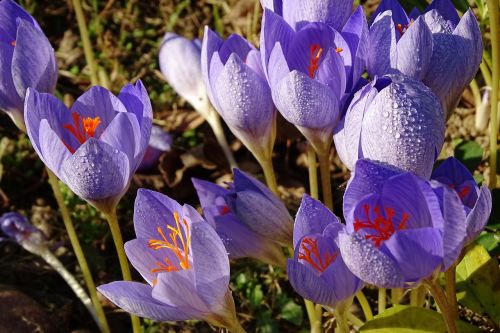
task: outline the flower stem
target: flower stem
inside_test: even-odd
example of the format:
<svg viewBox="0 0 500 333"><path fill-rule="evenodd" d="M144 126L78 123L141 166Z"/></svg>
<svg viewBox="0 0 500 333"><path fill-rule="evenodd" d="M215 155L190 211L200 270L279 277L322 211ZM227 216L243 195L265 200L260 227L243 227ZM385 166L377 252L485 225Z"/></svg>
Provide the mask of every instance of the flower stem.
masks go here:
<svg viewBox="0 0 500 333"><path fill-rule="evenodd" d="M349 312L347 314L347 318L353 325L354 326L358 329L365 324L364 323L364 322L355 315Z"/></svg>
<svg viewBox="0 0 500 333"><path fill-rule="evenodd" d="M97 66L95 62L94 55L85 20L82 7L80 0L72 0L73 5L75 13L83 47L85 58L90 70L90 77L92 85L99 85Z"/></svg>
<svg viewBox="0 0 500 333"><path fill-rule="evenodd" d="M62 277L85 306L92 316L97 325L100 326L100 322L92 303L92 302L88 295L75 278L62 264L56 256L47 248L38 253L52 268L58 272L61 277Z"/></svg>
<svg viewBox="0 0 500 333"><path fill-rule="evenodd" d="M307 152L308 164L309 185L310 187L310 194L312 198L317 199L319 198L318 180L317 167L317 162L315 150L311 144L308 144Z"/></svg>
<svg viewBox="0 0 500 333"><path fill-rule="evenodd" d="M236 321L233 327L229 328L229 332L234 333L246 333L246 331L241 325L238 321Z"/></svg>
<svg viewBox="0 0 500 333"><path fill-rule="evenodd" d="M490 137L490 177L489 188L492 189L496 188L497 180L497 175L496 171L497 165L497 146L498 124L498 105L499 95L500 73L500 23L499 4L498 0L487 0L486 2L489 10L490 18L490 27L492 50L492 85L491 100Z"/></svg>
<svg viewBox="0 0 500 333"><path fill-rule="evenodd" d="M271 157L270 157L266 159L258 159L259 162L263 170L265 177L267 185L271 191L279 197L279 195L276 178Z"/></svg>
<svg viewBox="0 0 500 333"><path fill-rule="evenodd" d="M378 291L378 314L380 314L385 311L386 307L386 289L384 288L379 288Z"/></svg>
<svg viewBox="0 0 500 333"><path fill-rule="evenodd" d="M87 261L85 257L79 241L68 210L64 202L57 178L48 168L46 168L49 179L49 183L51 186L56 200L69 238L79 265L83 275L84 280L88 290L97 315L99 320L101 332L108 333L110 331L102 306L98 298L96 288Z"/></svg>
<svg viewBox="0 0 500 333"><path fill-rule="evenodd" d="M310 332L313 333L321 333L322 331L322 324L321 322L322 320L321 316L318 318L314 303L306 299L304 299L304 303L305 303L308 316L310 323Z"/></svg>
<svg viewBox="0 0 500 333"><path fill-rule="evenodd" d="M349 333L350 331L348 322L347 317L347 313L351 304L352 304L352 298L349 298L349 299L339 302L336 306L333 311L336 322L336 326L335 333Z"/></svg>
<svg viewBox="0 0 500 333"><path fill-rule="evenodd" d="M432 295L435 301L440 310L446 325L448 333L457 333L456 323L453 317L453 314L450 308L444 292L437 282L433 281L425 281L426 285L428 289Z"/></svg>
<svg viewBox="0 0 500 333"><path fill-rule="evenodd" d="M323 153L318 153L319 165L320 169L321 179L323 198L323 202L327 208L333 211L333 200L331 184L330 165L330 157L329 150L327 150Z"/></svg>
<svg viewBox="0 0 500 333"><path fill-rule="evenodd" d="M452 315L454 320L458 319L459 314L458 313L458 306L456 294L456 269L457 263L452 264L445 272L445 285L446 295L449 303L451 315Z"/></svg>
<svg viewBox="0 0 500 333"><path fill-rule="evenodd" d="M370 306L363 292L360 290L356 295L356 296L364 314L366 322L372 319L373 319L373 314Z"/></svg>
<svg viewBox="0 0 500 333"><path fill-rule="evenodd" d="M226 139L222 125L219 114L214 110L212 109L208 116L205 118L211 127L218 142L224 153L226 158L229 163L231 168L237 168L238 166Z"/></svg>
<svg viewBox="0 0 500 333"><path fill-rule="evenodd" d="M391 301L392 305L396 305L399 304L403 294L403 289L401 288L394 288L392 289L391 290Z"/></svg>
<svg viewBox="0 0 500 333"><path fill-rule="evenodd" d="M120 230L116 213L116 209L114 209L109 212L105 213L111 232L118 256L119 261L123 277L125 281L132 281L130 269L124 249L123 241ZM138 317L130 314L131 318L133 331L135 333L141 333L140 321Z"/></svg>

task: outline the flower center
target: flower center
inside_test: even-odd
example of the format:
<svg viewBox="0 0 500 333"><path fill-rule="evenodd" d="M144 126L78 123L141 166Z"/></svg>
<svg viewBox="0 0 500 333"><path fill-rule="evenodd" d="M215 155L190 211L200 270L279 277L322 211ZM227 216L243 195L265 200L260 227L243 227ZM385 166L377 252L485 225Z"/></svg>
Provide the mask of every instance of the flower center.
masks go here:
<svg viewBox="0 0 500 333"><path fill-rule="evenodd" d="M154 249L154 250L165 249L172 251L179 262L181 269L186 270L191 268L189 261L189 248L191 240L191 236L189 230L189 225L184 218L182 222L182 227L179 220L179 216L177 212L174 212L173 216L176 224L175 228L167 224L167 228L170 232L167 237L164 233L162 227L158 227L157 230L162 239L150 239L149 242L148 247ZM151 273L178 271L180 269L173 264L171 260L167 257L165 257L163 262L156 262L157 268L151 269Z"/></svg>
<svg viewBox="0 0 500 333"><path fill-rule="evenodd" d="M455 185L454 184L450 184L449 187L454 190L458 195L462 201L469 195L471 190L470 186L466 185L464 186L458 191Z"/></svg>
<svg viewBox="0 0 500 333"><path fill-rule="evenodd" d="M322 53L323 51L319 44L314 44L310 46L310 57L308 69L309 75L310 78L314 78L316 71L318 70L319 64L318 64Z"/></svg>
<svg viewBox="0 0 500 333"><path fill-rule="evenodd" d="M403 24L396 24L396 29L402 36L405 33L414 21L412 18L408 24L401 25Z"/></svg>
<svg viewBox="0 0 500 333"><path fill-rule="evenodd" d="M78 113L74 112L72 114L73 124L67 124L63 125L63 128L69 131L77 140L81 144L85 143L90 137L94 137L97 128L101 122L99 117L91 118L93 117L86 117L82 118ZM65 144L68 148L73 154L74 149L70 147L66 142Z"/></svg>
<svg viewBox="0 0 500 333"><path fill-rule="evenodd" d="M375 214L375 218L373 221L370 217L370 206L366 203L363 207L365 214L367 220L355 219L354 225L354 229L356 232L362 229L367 229L371 232L364 237L367 239L373 241L376 247L380 247L384 241L390 238L394 234L396 230L393 219L395 214L395 210L389 207L384 207L385 209L386 217L382 216L380 207L376 206L372 209ZM409 216L406 212L403 212L401 221L397 227L397 230L405 229Z"/></svg>
<svg viewBox="0 0 500 333"><path fill-rule="evenodd" d="M334 261L337 255L337 251L332 254L327 252L322 254L317 244L317 240L309 237L304 237L301 242L298 257L298 259L306 262L312 266L316 270L321 273L325 271Z"/></svg>

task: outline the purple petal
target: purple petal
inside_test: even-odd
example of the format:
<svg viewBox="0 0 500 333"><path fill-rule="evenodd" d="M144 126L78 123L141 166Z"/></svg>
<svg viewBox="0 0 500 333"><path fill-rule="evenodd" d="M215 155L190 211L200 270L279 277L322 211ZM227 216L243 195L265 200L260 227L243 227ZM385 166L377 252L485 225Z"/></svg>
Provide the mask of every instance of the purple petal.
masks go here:
<svg viewBox="0 0 500 333"><path fill-rule="evenodd" d="M47 119L42 119L39 125L39 139L37 149L42 160L50 170L52 170L57 177L62 178L62 167L65 161L71 157L71 153L61 140L61 139L51 127Z"/></svg>
<svg viewBox="0 0 500 333"><path fill-rule="evenodd" d="M382 0L379 5L375 11L372 15L372 26L377 19L377 16L381 13L385 12L389 10L392 12L392 18L395 24L400 24L403 26L407 25L409 22L408 16L402 7L397 0Z"/></svg>
<svg viewBox="0 0 500 333"><path fill-rule="evenodd" d="M223 197L229 194L230 191L218 185L211 182L195 178L191 178L192 182L197 192L200 203L203 208L211 206L216 204L216 199L219 197Z"/></svg>
<svg viewBox="0 0 500 333"><path fill-rule="evenodd" d="M261 26L260 42L262 61L264 67L265 73L269 73L268 65L271 52L277 42L280 42L283 48L283 52L287 53L289 43L294 33L293 29L284 21L282 17L276 14L269 9L265 9Z"/></svg>
<svg viewBox="0 0 500 333"><path fill-rule="evenodd" d="M261 5L263 9L268 9L279 15L282 15L282 12L283 0L260 0Z"/></svg>
<svg viewBox="0 0 500 333"><path fill-rule="evenodd" d="M12 76L11 66L12 66L13 49L15 49L11 46L0 42L0 109L11 112L15 112L22 115L23 105L23 101L19 96L15 88Z"/></svg>
<svg viewBox="0 0 500 333"><path fill-rule="evenodd" d="M422 14L418 8L414 7L410 12L408 15L408 17L410 20L411 21L412 19L415 20Z"/></svg>
<svg viewBox="0 0 500 333"><path fill-rule="evenodd" d="M346 265L351 271L355 275L365 282L384 288L397 288L404 286L404 276L394 260L375 247L372 242L365 239L364 237L357 233L350 235L343 233L339 235L339 246L342 256Z"/></svg>
<svg viewBox="0 0 500 333"><path fill-rule="evenodd" d="M375 75L380 76L389 73L392 66L394 65L390 59L394 59L397 50L396 47L396 32L392 16L390 12L385 11L378 15L375 19L370 28L369 37L367 56L368 55L366 67L369 74L372 79Z"/></svg>
<svg viewBox="0 0 500 333"><path fill-rule="evenodd" d="M266 80L266 77L264 73L264 68L263 70L261 55L259 51L255 49L252 49L248 54L246 59L245 64L257 74L264 80Z"/></svg>
<svg viewBox="0 0 500 333"><path fill-rule="evenodd" d="M57 66L54 51L48 40L43 33L32 24L21 19L17 32L16 44L12 60L12 75L15 87L21 99L25 97L27 88L32 88L41 92L54 93L57 81Z"/></svg>
<svg viewBox="0 0 500 333"><path fill-rule="evenodd" d="M4 41L8 43L13 42L16 38L16 34L19 21L26 21L35 26L39 29L38 25L32 16L27 13L23 8L14 1L10 0L4 0L0 2L0 28L4 34L0 35L0 41Z"/></svg>
<svg viewBox="0 0 500 333"><path fill-rule="evenodd" d="M478 194L477 191L477 186L473 177L469 170L461 163L453 157L449 157L434 170L431 178L449 186L456 190L462 201L467 207L472 208L476 203Z"/></svg>
<svg viewBox="0 0 500 333"><path fill-rule="evenodd" d="M293 27L302 22L320 22L325 23L337 30L341 30L351 13L353 5L353 0L327 0L311 0L307 1L295 0L283 0L283 18Z"/></svg>
<svg viewBox="0 0 500 333"><path fill-rule="evenodd" d="M225 65L232 53L236 53L242 61L246 61L247 56L250 51L255 49L246 39L237 34L231 34L223 43L219 50L219 55L222 61Z"/></svg>
<svg viewBox="0 0 500 333"><path fill-rule="evenodd" d="M434 9L446 20L447 20L450 27L454 28L460 22L460 18L453 4L450 0L433 0L431 4L426 8L425 13Z"/></svg>
<svg viewBox="0 0 500 333"><path fill-rule="evenodd" d="M492 208L492 196L490 191L486 186L482 186L480 189L479 195L475 205L472 209L467 216L466 220L467 228L467 235L464 244L468 244L474 240L484 228L487 222L491 212Z"/></svg>
<svg viewBox="0 0 500 333"><path fill-rule="evenodd" d="M112 198L124 192L128 185L130 177L129 161L127 156L122 152L112 147L106 143L90 137L84 144L83 143L73 155L66 160L62 166L62 179L70 188L74 193L86 200L95 201L102 199Z"/></svg>
<svg viewBox="0 0 500 333"><path fill-rule="evenodd" d="M406 282L416 282L431 275L436 268L441 264L443 257L443 241L441 233L437 229L431 228L423 228L419 229L397 231L393 236L382 245L381 250L392 258L397 263Z"/></svg>
<svg viewBox="0 0 500 333"><path fill-rule="evenodd" d="M421 17L412 23L400 39L397 45L397 63L396 68L402 73L417 79L422 80L426 74L430 63L432 52L432 36L431 32Z"/></svg>
<svg viewBox="0 0 500 333"><path fill-rule="evenodd" d="M176 321L202 318L202 313L193 311L189 313L185 312L181 309L165 304L157 300L152 297L152 288L148 285L136 282L116 281L111 283L99 286L97 289L107 298L119 307L126 311L142 317L153 319L159 321Z"/></svg>
<svg viewBox="0 0 500 333"><path fill-rule="evenodd" d="M364 157L385 162L428 179L431 174L433 165L438 153L441 149L444 141L444 115L438 101L432 92L420 82L405 76L394 76L391 85L381 90L373 100L368 111L364 115L361 139L362 153ZM384 142L383 147L379 142Z"/></svg>
<svg viewBox="0 0 500 333"><path fill-rule="evenodd" d="M455 27L450 26L450 22L445 20L438 11L434 9L426 12L422 17L429 28L433 34L440 33L451 34Z"/></svg>
<svg viewBox="0 0 500 333"><path fill-rule="evenodd" d="M137 238L150 239L154 239L158 237L157 228L169 225L175 226L174 212L181 213L183 208L174 200L158 192L144 189L139 189L135 200L134 209L134 227Z"/></svg>
<svg viewBox="0 0 500 333"><path fill-rule="evenodd" d="M272 50L269 60L268 71L269 84L272 90L290 71L281 46L281 42L277 42L275 46Z"/></svg>
<svg viewBox="0 0 500 333"><path fill-rule="evenodd" d="M305 194L302 199L295 221L293 235L293 244L294 248L297 247L299 241L305 236L311 234L323 234L323 232L327 226L333 223L340 223L339 219L331 211L318 201L306 194Z"/></svg>
<svg viewBox="0 0 500 333"><path fill-rule="evenodd" d="M346 74L343 61L340 55L331 47L321 64L316 74L316 79L320 82L326 85L331 88L334 93L338 96L342 96L346 90Z"/></svg>
<svg viewBox="0 0 500 333"><path fill-rule="evenodd" d="M204 35L202 44L201 55L201 68L203 79L207 90L207 94L212 102L214 100L212 94L210 83L210 68L212 60L214 53L218 51L223 44L223 40L213 31L207 26L205 26Z"/></svg>

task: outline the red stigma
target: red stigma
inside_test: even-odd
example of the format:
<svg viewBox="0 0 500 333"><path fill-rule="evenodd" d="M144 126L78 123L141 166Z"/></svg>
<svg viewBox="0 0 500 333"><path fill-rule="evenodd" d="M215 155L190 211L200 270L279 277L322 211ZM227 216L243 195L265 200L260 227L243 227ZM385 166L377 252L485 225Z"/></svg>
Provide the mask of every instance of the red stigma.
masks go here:
<svg viewBox="0 0 500 333"><path fill-rule="evenodd" d="M376 206L372 209L376 216L372 222L369 215L370 211L370 206L366 203L363 207L365 212L366 220L355 219L354 224L354 229L356 232L362 229L370 229L376 232L375 233L365 235L365 238L373 241L376 247L380 247L384 241L390 238L396 231L393 220L395 213L394 209L390 207L385 207L385 211L387 218L381 215L380 207ZM397 228L397 230L405 229L409 216L406 212L403 212L402 219Z"/></svg>
<svg viewBox="0 0 500 333"><path fill-rule="evenodd" d="M224 206L220 208L219 211L220 215L223 216L230 213L231 212L228 206Z"/></svg>
<svg viewBox="0 0 500 333"><path fill-rule="evenodd" d="M319 44L314 44L310 46L310 59L308 69L309 76L310 78L314 78L315 74L319 67L318 63L320 58L323 51Z"/></svg>
<svg viewBox="0 0 500 333"><path fill-rule="evenodd" d="M101 122L99 117L91 118L93 117L88 117L82 118L78 113L72 112L73 124L67 124L63 125L63 128L69 131L77 140L81 144L85 143L90 137L94 137L97 128ZM67 143L64 143L69 150L73 153L74 149L70 147Z"/></svg>
<svg viewBox="0 0 500 333"><path fill-rule="evenodd" d="M327 252L322 256L320 252L318 247L317 240L308 237L304 237L301 242L298 257L299 260L303 260L308 263L316 270L321 273L325 271L334 261L337 255L337 251L332 254Z"/></svg>

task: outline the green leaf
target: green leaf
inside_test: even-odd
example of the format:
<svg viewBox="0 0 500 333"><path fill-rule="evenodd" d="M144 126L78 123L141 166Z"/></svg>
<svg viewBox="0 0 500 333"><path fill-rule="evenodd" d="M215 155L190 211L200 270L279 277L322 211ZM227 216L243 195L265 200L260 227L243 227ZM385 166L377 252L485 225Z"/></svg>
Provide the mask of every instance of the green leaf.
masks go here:
<svg viewBox="0 0 500 333"><path fill-rule="evenodd" d="M452 0L452 4L453 3L455 8L463 13L464 13L469 9L469 5L467 1L468 0Z"/></svg>
<svg viewBox="0 0 500 333"><path fill-rule="evenodd" d="M473 141L464 141L458 144L457 144L454 150L454 156L458 159L468 168L471 173L478 167L481 162L483 155L483 150L481 146L477 142Z"/></svg>
<svg viewBox="0 0 500 333"><path fill-rule="evenodd" d="M376 316L371 320L367 322L360 328L360 332L379 333L439 333L443 333L447 332L445 323L441 315L435 311L423 308L404 305L398 305L384 311L384 312ZM461 321L457 321L457 328L459 332L466 333L479 332L479 329L467 323Z"/></svg>
<svg viewBox="0 0 500 333"><path fill-rule="evenodd" d="M261 303L264 297L260 283L259 285L257 285L250 291L249 296L248 298L253 308L257 308Z"/></svg>
<svg viewBox="0 0 500 333"><path fill-rule="evenodd" d="M282 314L282 318L292 323L297 326L301 325L303 321L303 310L301 306L292 301L289 301L283 306L281 316Z"/></svg>
<svg viewBox="0 0 500 333"><path fill-rule="evenodd" d="M500 272L496 260L492 259L484 247L480 245L476 245L468 251L464 258L457 267L456 273L457 289L457 298L459 302L474 311L481 314L488 314L496 323L500 323Z"/></svg>
<svg viewBox="0 0 500 333"><path fill-rule="evenodd" d="M497 232L488 232L484 231L476 240L476 242L484 247L488 252L491 256L495 256L499 254L499 250L500 250L499 246L500 240L500 234Z"/></svg>

